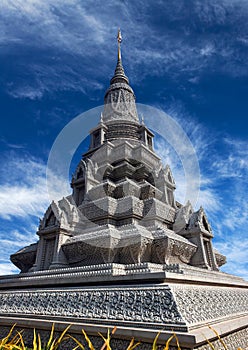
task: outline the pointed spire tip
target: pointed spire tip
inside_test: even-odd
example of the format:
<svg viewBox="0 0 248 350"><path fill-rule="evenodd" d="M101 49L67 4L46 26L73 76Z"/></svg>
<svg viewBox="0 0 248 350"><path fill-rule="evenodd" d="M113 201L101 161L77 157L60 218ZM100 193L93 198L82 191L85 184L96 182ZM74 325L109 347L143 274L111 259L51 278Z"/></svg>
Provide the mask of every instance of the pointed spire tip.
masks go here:
<svg viewBox="0 0 248 350"><path fill-rule="evenodd" d="M119 27L117 36L118 48L118 61L121 61L121 46L122 38L120 29Z"/></svg>
<svg viewBox="0 0 248 350"><path fill-rule="evenodd" d="M110 82L112 84L118 82L123 82L127 84L129 84L129 82L127 77L125 74L124 69L122 64L121 53L121 47L122 37L121 32L119 27L117 35L118 51L118 58L116 67L114 75Z"/></svg>

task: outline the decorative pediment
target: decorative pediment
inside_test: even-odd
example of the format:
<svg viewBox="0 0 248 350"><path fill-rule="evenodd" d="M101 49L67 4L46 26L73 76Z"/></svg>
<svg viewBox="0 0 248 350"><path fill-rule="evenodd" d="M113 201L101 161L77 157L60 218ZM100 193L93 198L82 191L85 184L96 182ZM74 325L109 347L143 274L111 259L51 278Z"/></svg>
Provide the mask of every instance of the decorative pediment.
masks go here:
<svg viewBox="0 0 248 350"><path fill-rule="evenodd" d="M98 168L96 164L89 158L88 157L87 161L81 160L78 165L72 177L72 184L76 181L81 180L85 182L87 182L87 180L91 180L95 179L96 173Z"/></svg>
<svg viewBox="0 0 248 350"><path fill-rule="evenodd" d="M167 183L165 184L173 189L177 188L176 187L174 177L173 178L172 172L169 166L170 165L166 165L166 167L161 167L158 173L158 182L161 183Z"/></svg>
<svg viewBox="0 0 248 350"><path fill-rule="evenodd" d="M193 213L193 208L190 201L188 201L185 206L182 206L177 212L175 222L173 226L173 230L177 233L181 231L182 230L186 229L189 223L189 221Z"/></svg>
<svg viewBox="0 0 248 350"><path fill-rule="evenodd" d="M191 258L195 253L197 249L197 246L186 239L176 234L172 231L159 229L154 232L154 239L152 245L152 261L155 263L169 264L174 263L189 263Z"/></svg>
<svg viewBox="0 0 248 350"><path fill-rule="evenodd" d="M80 221L79 216L80 218L80 213L75 205L71 203L68 199L70 196L67 198L63 197L58 203L58 207L60 211L60 221L62 225L67 226L71 226L78 223Z"/></svg>
<svg viewBox="0 0 248 350"><path fill-rule="evenodd" d="M57 226L58 228L60 225L60 219L58 207L54 201L52 201L52 202L46 211L42 220L41 218L40 221L39 230Z"/></svg>
<svg viewBox="0 0 248 350"><path fill-rule="evenodd" d="M167 164L164 171L166 177L168 182L175 186L175 182L174 178L172 174L172 172L168 164Z"/></svg>
<svg viewBox="0 0 248 350"><path fill-rule="evenodd" d="M71 203L68 199L63 197L60 201L56 203L56 202L52 201L52 202L48 208L42 220L40 220L39 230L41 230L54 227L62 227L67 228L79 222L79 213L76 206Z"/></svg>
<svg viewBox="0 0 248 350"><path fill-rule="evenodd" d="M212 234L212 230L207 218L206 214L203 208L201 206L200 208L197 212L193 213L189 221L189 225L188 228L189 230L197 228L199 228L201 232L206 232L206 231Z"/></svg>
<svg viewBox="0 0 248 350"><path fill-rule="evenodd" d="M85 179L86 168L86 164L85 161L81 160L78 165L74 173L72 178L72 182L73 182L79 179Z"/></svg>

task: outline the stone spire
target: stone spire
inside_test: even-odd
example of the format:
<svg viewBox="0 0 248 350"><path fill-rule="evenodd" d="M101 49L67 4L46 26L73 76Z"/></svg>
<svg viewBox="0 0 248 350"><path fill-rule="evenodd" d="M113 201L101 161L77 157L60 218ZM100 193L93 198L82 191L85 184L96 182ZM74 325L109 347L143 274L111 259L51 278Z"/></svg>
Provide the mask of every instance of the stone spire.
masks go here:
<svg viewBox="0 0 248 350"><path fill-rule="evenodd" d="M136 144L140 142L147 146L153 152L153 133L148 129L144 123L144 117L142 117L142 122L140 123L136 107L134 92L129 84L128 78L125 74L122 63L121 50L121 46L122 38L120 29L119 28L117 36L118 49L117 62L114 75L110 81L110 85L105 94L104 101L104 108L97 126L90 131L91 135L91 140L89 150L84 155L84 157L88 157L103 145L107 141L116 142L118 143L127 140Z"/></svg>
<svg viewBox="0 0 248 350"><path fill-rule="evenodd" d="M125 74L124 69L122 64L121 53L121 46L122 38L120 29L119 28L117 37L118 47L118 56L117 63L114 75L110 82L112 84L120 82L120 83L122 82L128 84L129 84L129 81L126 75Z"/></svg>
<svg viewBox="0 0 248 350"><path fill-rule="evenodd" d="M139 124L139 120L136 108L135 101L135 96L133 91L129 84L128 78L125 74L124 69L122 64L121 51L121 46L122 38L120 29L119 28L117 37L118 49L117 64L115 69L115 73L110 82L110 86L106 92L104 100L103 122L107 124L117 122L128 123L132 123Z"/></svg>

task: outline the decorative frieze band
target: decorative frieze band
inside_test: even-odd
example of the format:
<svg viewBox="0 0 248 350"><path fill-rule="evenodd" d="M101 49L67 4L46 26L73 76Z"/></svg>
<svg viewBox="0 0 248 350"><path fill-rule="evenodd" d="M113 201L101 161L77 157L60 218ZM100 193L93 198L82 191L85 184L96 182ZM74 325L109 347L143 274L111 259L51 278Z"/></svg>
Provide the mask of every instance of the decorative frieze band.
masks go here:
<svg viewBox="0 0 248 350"><path fill-rule="evenodd" d="M178 309L183 317L189 325L198 324L202 322L205 323L214 319L216 320L221 318L225 318L230 316L241 315L248 313L248 289L246 288L224 287L210 286L203 286L171 284L171 289L174 295Z"/></svg>
<svg viewBox="0 0 248 350"><path fill-rule="evenodd" d="M186 324L178 311L176 304L170 289L167 285L160 288L147 287L142 288L134 287L112 288L78 289L56 290L33 290L5 292L0 293L0 315L9 314L44 316L58 316L61 318L70 318L81 319L87 322L91 322L95 320L101 323L120 324L135 324L136 327L143 326L150 328L159 326L172 328L176 326L180 328L185 329Z"/></svg>

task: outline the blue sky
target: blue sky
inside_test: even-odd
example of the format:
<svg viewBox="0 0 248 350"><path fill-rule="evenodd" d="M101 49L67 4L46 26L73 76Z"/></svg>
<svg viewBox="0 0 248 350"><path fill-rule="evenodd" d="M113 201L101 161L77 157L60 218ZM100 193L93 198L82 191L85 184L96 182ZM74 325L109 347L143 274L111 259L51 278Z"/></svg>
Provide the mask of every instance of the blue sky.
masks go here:
<svg viewBox="0 0 248 350"><path fill-rule="evenodd" d="M49 153L55 139L66 124L79 114L103 103L103 98L116 64L116 30L121 26L123 39L122 51L124 67L139 103L150 105L163 110L178 122L185 131L194 147L199 161L201 174L201 189L197 206L204 205L215 234L214 244L223 253L227 255L228 263L223 267L224 271L248 278L248 204L247 200L248 146L247 142L248 78L247 56L248 52L248 4L247 0L122 1L101 1L65 0L0 0L0 88L1 122L0 145L1 149L0 198L0 242L2 250L0 261L0 274L17 271L9 262L9 255L25 245L35 241L35 234L38 222L49 202L46 190L46 166ZM164 162L170 163L177 185L177 199L181 200L184 183L181 164L175 153L162 138L158 138L154 143Z"/></svg>

